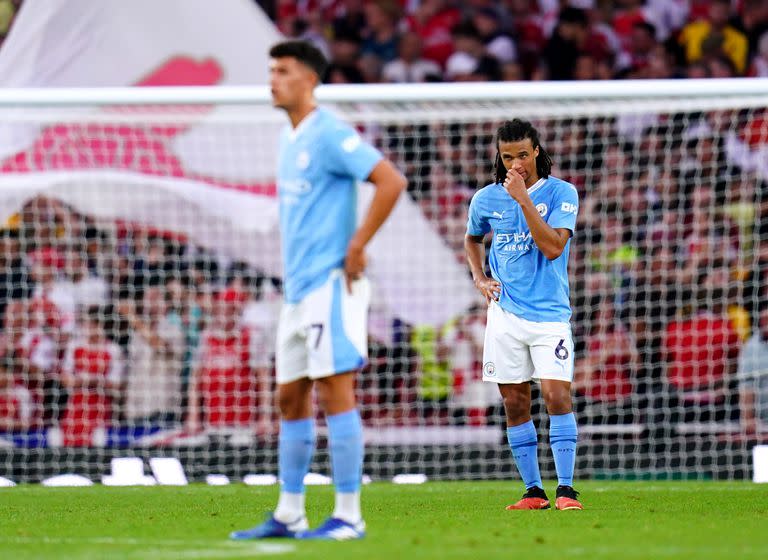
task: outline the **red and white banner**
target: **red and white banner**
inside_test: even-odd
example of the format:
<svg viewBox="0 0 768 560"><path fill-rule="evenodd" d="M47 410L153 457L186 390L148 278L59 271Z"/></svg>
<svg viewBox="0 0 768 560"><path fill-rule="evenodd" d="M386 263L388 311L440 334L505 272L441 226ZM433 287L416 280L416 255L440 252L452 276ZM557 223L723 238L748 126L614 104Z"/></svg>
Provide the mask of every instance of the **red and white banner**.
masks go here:
<svg viewBox="0 0 768 560"><path fill-rule="evenodd" d="M42 193L63 200L80 211L102 219L125 219L183 232L198 243L254 265L272 274L280 274L277 225L278 216L274 185L276 133L284 117L267 107L269 126L230 121L222 124L223 107L212 107L185 114L179 123L153 126L128 122L116 126L108 117L121 114L114 108L91 108L80 123L74 109L61 110L66 117L43 124L15 123L3 118L0 129L0 219L6 219L31 198ZM0 53L0 87L70 87L266 84L269 46L281 38L271 22L252 0L130 0L26 0ZM393 216L370 246L370 273L387 313L415 324L440 324L461 312L475 301L473 289L463 268L409 197L403 197ZM373 191L368 187L361 190L361 207L366 207ZM420 247L402 251L418 238Z"/></svg>

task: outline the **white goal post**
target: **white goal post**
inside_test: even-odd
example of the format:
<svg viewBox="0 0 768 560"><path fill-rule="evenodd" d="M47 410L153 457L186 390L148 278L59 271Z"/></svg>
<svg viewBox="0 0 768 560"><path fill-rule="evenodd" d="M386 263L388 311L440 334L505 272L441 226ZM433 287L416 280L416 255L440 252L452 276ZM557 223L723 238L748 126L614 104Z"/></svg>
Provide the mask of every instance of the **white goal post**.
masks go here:
<svg viewBox="0 0 768 560"><path fill-rule="evenodd" d="M435 478L500 478L516 476L503 431L503 414L495 386L480 382L484 310L461 257L467 207L473 193L491 181L496 127L507 118L531 120L554 162L553 174L575 184L580 194L579 216L569 262L576 352L575 405L581 429L577 477L750 477L752 446L768 438L768 370L754 359L768 342L768 163L768 79L320 86L316 98L341 114L400 167L409 179L409 192L368 250L374 293L371 312L370 363L360 376L358 388L368 445L364 472L375 480L416 472ZM276 138L285 116L271 107L268 86L4 89L0 93L0 477L32 482L51 474L74 473L100 479L115 456L178 456L191 479L224 473L234 479L276 472L276 413L273 401L273 338L281 287L275 178ZM539 398L534 408L544 472L554 473L547 440L547 417ZM323 439L312 470L329 470ZM360 206L370 201L370 186L361 186Z"/></svg>

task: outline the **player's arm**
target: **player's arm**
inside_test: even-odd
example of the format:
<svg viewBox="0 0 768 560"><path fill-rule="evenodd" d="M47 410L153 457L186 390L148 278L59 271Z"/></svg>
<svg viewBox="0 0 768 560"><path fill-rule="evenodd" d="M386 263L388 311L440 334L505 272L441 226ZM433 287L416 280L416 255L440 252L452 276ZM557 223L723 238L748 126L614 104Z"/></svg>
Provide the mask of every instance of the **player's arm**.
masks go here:
<svg viewBox="0 0 768 560"><path fill-rule="evenodd" d="M499 282L492 278L488 278L485 273L484 268L485 256L484 235L472 235L468 233L465 235L464 244L465 254L475 286L486 299L486 303L490 304L491 300L498 301L501 289Z"/></svg>
<svg viewBox="0 0 768 560"><path fill-rule="evenodd" d="M466 258L476 287L485 298L488 306L492 300L498 301L501 293L501 287L499 282L492 278L488 278L485 273L485 247L484 243L485 235L491 232L491 227L487 217L487 212L482 209L484 205L482 200L481 190L473 196L469 206L467 227L464 244Z"/></svg>
<svg viewBox="0 0 768 560"><path fill-rule="evenodd" d="M547 259L554 260L561 255L572 233L570 229L564 228L554 228L545 222L539 213L528 194L523 178L515 170L510 168L504 183L505 188L512 198L516 200L522 209L524 216L534 242Z"/></svg>
<svg viewBox="0 0 768 560"><path fill-rule="evenodd" d="M368 179L376 188L375 193L364 219L350 241L345 262L345 269L348 283L352 280L359 278L365 267L365 259L364 250L366 245L379 229L390 214L396 203L398 198L407 185L407 180L394 166L388 159L381 159L373 168Z"/></svg>

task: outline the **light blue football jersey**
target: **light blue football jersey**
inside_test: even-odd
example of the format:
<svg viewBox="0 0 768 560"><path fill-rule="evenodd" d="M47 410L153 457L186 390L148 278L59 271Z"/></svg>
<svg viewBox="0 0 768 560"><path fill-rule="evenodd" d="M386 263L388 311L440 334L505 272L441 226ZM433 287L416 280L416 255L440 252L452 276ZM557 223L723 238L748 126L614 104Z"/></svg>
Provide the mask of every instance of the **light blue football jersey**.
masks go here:
<svg viewBox="0 0 768 560"><path fill-rule="evenodd" d="M487 186L475 193L470 204L467 234L478 236L493 231L493 239L489 255L489 262L492 275L502 286L499 302L502 308L522 318L537 322L568 322L571 316L567 268L570 239L559 257L551 261L545 257L534 242L520 206L507 192L501 184L495 183ZM566 228L574 232L578 208L578 196L576 188L571 184L551 176L546 179L540 179L527 190L540 215L553 228Z"/></svg>
<svg viewBox="0 0 768 560"><path fill-rule="evenodd" d="M298 303L308 293L323 284L332 270L343 266L348 244L355 230L357 213L357 181L367 179L375 166L383 157L379 151L362 140L355 130L326 109L317 108L294 129L289 125L281 132L279 149L277 180L284 269L284 291L286 303Z"/></svg>

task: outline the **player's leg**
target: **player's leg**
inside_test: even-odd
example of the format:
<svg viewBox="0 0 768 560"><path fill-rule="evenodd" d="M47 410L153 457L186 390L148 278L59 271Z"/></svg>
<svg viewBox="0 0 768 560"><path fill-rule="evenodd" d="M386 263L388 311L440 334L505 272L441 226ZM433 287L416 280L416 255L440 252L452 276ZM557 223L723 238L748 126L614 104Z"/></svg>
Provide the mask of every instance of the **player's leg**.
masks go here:
<svg viewBox="0 0 768 560"><path fill-rule="evenodd" d="M556 508L562 510L579 510L584 508L577 499L578 493L573 488L573 481L578 434L578 430L575 416L572 410L571 391L571 384L565 381L548 379L541 379L542 390L550 419L550 444L554 458L558 479L558 487L556 493Z"/></svg>
<svg viewBox="0 0 768 560"><path fill-rule="evenodd" d="M277 382L277 399L281 417L278 444L278 465L281 488L277 509L261 524L249 530L233 532L230 537L237 540L282 537L291 538L308 527L305 510L304 478L309 469L315 446L315 428L311 400L312 380L307 377L307 357L305 345L306 334L301 324L301 308L296 305L285 305L282 311L278 328L276 358Z"/></svg>
<svg viewBox="0 0 768 560"><path fill-rule="evenodd" d="M516 465L526 488L526 492L518 502L507 507L509 510L547 509L550 505L542 484L538 460L538 441L536 429L530 414L531 406L531 387L529 382L512 384L500 384L499 389L502 395L507 421L507 438Z"/></svg>
<svg viewBox="0 0 768 560"><path fill-rule="evenodd" d="M535 426L530 416L531 404L530 381L534 371L528 347L519 336L521 330L518 319L493 302L489 307L484 344L483 359L483 381L497 383L502 396L507 422L507 438L516 465L526 487L526 491L522 499L507 509L545 509L549 507L549 503L543 490L539 468L537 434Z"/></svg>
<svg viewBox="0 0 768 560"><path fill-rule="evenodd" d="M336 491L333 518L339 519L358 527L362 521L360 501L360 492L364 451L362 423L355 399L355 372L348 372L317 380L319 402L325 413L328 426L328 433L333 479Z"/></svg>
<svg viewBox="0 0 768 560"><path fill-rule="evenodd" d="M360 538L365 535L365 526L361 512L360 493L364 452L362 424L355 397L355 373L364 364L367 357L367 315L369 292L367 279L353 282L351 294L347 289L344 276L339 272L333 274L328 285L313 296L315 315L314 322L317 337L309 336L309 373L317 385L319 403L326 416L333 479L336 491L334 512L319 528L296 535L303 539L344 540Z"/></svg>
<svg viewBox="0 0 768 560"><path fill-rule="evenodd" d="M536 376L540 378L542 393L550 420L550 444L554 458L558 479L557 497L555 505L556 509L583 509L577 498L578 493L573 489L573 481L578 434L578 430L572 404L571 383L573 376L573 345L569 328L566 324L556 333L552 333L552 325L547 325L530 350L536 370Z"/></svg>
<svg viewBox="0 0 768 560"><path fill-rule="evenodd" d="M278 385L278 404L281 416L278 446L279 477L281 481L281 490L277 508L274 515L277 520L286 523L294 523L297 519L306 519L304 497L304 478L308 472L315 447L315 429L311 401L312 380L303 378L292 382Z"/></svg>

